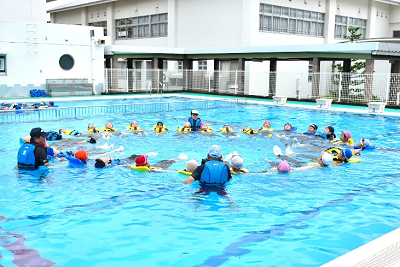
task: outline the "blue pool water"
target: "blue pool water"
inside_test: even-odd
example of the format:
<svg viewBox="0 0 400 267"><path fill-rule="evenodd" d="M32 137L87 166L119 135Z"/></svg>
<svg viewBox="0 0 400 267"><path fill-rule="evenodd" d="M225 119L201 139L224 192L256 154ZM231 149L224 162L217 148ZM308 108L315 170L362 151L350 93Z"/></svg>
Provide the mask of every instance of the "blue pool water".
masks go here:
<svg viewBox="0 0 400 267"><path fill-rule="evenodd" d="M132 114L118 114L62 119L36 123L3 124L0 139L2 144L3 166L0 170L1 179L0 234L0 265L13 267L16 257L9 246L23 236L25 246L40 253L40 257L61 266L292 266L319 266L400 226L399 194L400 172L397 163L400 158L400 130L398 119L333 113L328 111L315 111L257 105L239 106L213 109L199 109L201 119L216 130L228 122L235 130L247 126L258 128L265 119L271 120L273 128L281 129L286 122L290 122L304 133L310 123L316 123L322 129L332 124L338 132L349 130L356 142L362 137L370 138L373 145L383 149L362 152L360 163L281 174L273 172L265 174L236 175L226 188L229 199L213 193L205 197L194 193L200 188L197 183L186 185L182 183L187 177L175 172L153 173L138 173L128 168L116 167L97 170L92 165L77 167L61 162L46 169L28 173L15 170L19 138L29 134L30 129L38 126L48 130L63 128L84 131L90 121L100 127L110 120L116 129L122 130L135 118L143 129L149 129L160 120L171 130L176 130L190 116L190 110ZM265 138L259 135L254 138L240 133L238 138L228 138L217 132L215 136L206 136L196 133L181 135L173 131L159 137L149 131L147 136L114 137L100 141L95 145L113 144L114 148L124 145L124 151L112 153L111 158L123 158L133 154L157 152L157 156L149 157L150 163L177 157L182 153L199 160L205 157L211 144L219 144L224 155L237 150L243 157L245 167L255 173L272 168L263 158L278 162L272 151L274 144L284 149L287 142L295 153L319 155L306 149L314 140L293 141L293 137L276 136ZM171 165L170 170L184 169L186 160ZM22 257L21 262L32 262L32 257ZM292 157L306 163L307 159L294 155Z"/></svg>

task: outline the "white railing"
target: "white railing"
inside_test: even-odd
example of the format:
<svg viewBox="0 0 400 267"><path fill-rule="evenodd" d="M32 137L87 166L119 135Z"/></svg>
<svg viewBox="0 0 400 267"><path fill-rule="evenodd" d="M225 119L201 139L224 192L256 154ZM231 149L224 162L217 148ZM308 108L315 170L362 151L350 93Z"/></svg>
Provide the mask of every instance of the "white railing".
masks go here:
<svg viewBox="0 0 400 267"><path fill-rule="evenodd" d="M399 105L400 74L381 73L365 74L335 73L311 73L263 72L229 71L196 71L186 70L182 71L115 69L105 69L105 93L151 93L153 88L157 88L157 93L172 91L190 91L208 93L271 97L275 95L283 95L297 99L306 99L329 98L339 102L353 102L357 103L382 102L391 105Z"/></svg>
<svg viewBox="0 0 400 267"><path fill-rule="evenodd" d="M210 109L228 107L235 107L240 105L247 104L247 100L242 98L238 99L203 100L165 102L135 103L110 105L88 106L64 107L59 108L39 109L9 110L0 110L0 123L30 122L33 121L44 121L68 118L78 118L110 114L126 114L149 113L170 111L199 109Z"/></svg>

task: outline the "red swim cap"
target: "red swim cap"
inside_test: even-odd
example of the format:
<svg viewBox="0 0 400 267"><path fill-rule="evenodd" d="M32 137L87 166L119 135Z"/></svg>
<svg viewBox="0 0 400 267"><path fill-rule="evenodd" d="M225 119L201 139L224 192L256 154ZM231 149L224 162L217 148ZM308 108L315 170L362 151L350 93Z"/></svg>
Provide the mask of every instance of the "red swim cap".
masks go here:
<svg viewBox="0 0 400 267"><path fill-rule="evenodd" d="M78 150L75 154L75 158L80 159L82 162L86 162L88 157L87 154L87 152L85 150L82 149Z"/></svg>
<svg viewBox="0 0 400 267"><path fill-rule="evenodd" d="M138 157L137 157L135 161L137 167L142 166L147 166L148 162L146 156L142 155Z"/></svg>

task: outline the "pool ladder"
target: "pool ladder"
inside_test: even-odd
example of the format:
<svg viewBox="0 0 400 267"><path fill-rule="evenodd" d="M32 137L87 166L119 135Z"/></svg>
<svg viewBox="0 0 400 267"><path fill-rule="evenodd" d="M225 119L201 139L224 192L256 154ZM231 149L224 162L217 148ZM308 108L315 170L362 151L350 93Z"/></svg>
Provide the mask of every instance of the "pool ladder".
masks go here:
<svg viewBox="0 0 400 267"><path fill-rule="evenodd" d="M149 93L151 97L152 90L152 86L151 81L146 81L146 94L148 94Z"/></svg>
<svg viewBox="0 0 400 267"><path fill-rule="evenodd" d="M149 94L151 95L152 91L152 82L150 81L146 81L146 94L150 93ZM159 94L159 92L162 96L163 90L163 84L162 82L158 82L157 90L157 94Z"/></svg>
<svg viewBox="0 0 400 267"><path fill-rule="evenodd" d="M163 83L162 82L158 82L157 95L159 92L162 96L163 88Z"/></svg>

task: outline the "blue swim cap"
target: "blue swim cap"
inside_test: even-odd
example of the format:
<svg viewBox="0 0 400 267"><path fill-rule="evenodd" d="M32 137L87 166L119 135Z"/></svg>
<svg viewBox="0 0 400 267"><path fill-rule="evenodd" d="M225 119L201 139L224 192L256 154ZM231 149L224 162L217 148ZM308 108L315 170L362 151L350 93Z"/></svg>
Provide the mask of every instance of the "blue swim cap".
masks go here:
<svg viewBox="0 0 400 267"><path fill-rule="evenodd" d="M342 153L343 155L346 160L349 160L352 156L352 151L348 148L344 149L343 148Z"/></svg>

